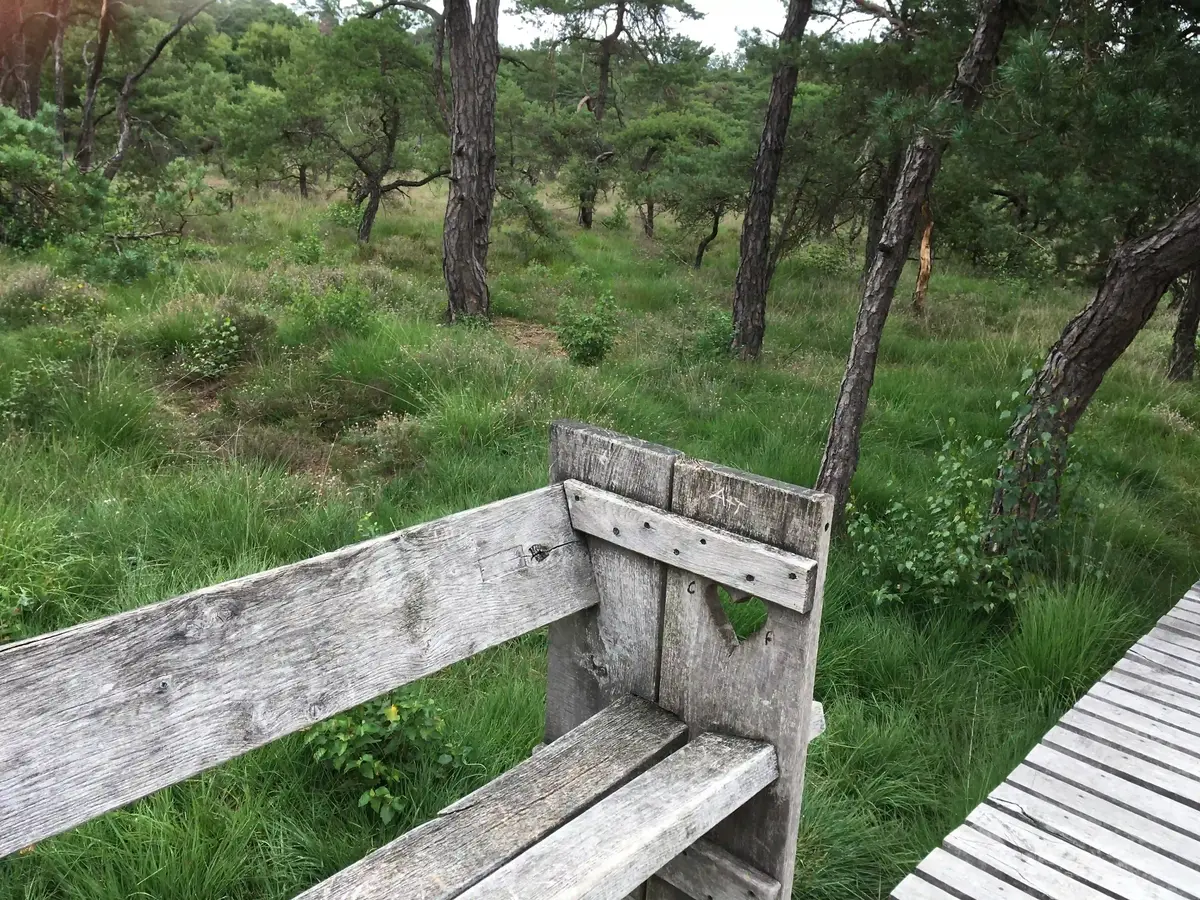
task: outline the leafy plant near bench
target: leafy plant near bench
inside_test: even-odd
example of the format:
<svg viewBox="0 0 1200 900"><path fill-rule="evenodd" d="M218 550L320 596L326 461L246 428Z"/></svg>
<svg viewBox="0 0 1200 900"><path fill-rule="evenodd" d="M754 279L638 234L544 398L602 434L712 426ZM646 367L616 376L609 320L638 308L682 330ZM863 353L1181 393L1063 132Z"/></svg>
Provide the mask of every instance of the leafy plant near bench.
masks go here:
<svg viewBox="0 0 1200 900"><path fill-rule="evenodd" d="M450 739L441 710L429 699L385 699L370 703L314 726L305 737L305 744L311 748L314 760L325 764L362 791L358 801L360 807L370 806L386 825L409 805L410 791L404 789L418 771L431 767L447 774L462 765L469 749Z"/></svg>

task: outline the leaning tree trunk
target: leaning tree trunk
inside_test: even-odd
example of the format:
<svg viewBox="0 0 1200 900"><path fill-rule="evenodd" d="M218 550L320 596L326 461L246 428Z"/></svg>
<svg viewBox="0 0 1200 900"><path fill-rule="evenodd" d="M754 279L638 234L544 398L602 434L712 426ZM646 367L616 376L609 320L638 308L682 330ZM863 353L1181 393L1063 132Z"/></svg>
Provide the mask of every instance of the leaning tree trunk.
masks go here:
<svg viewBox="0 0 1200 900"><path fill-rule="evenodd" d="M57 0L55 7L55 29L53 41L54 92L56 109L56 128L62 149L63 163L67 163L66 136L65 87L64 40L69 21L71 0Z"/></svg>
<svg viewBox="0 0 1200 900"><path fill-rule="evenodd" d="M701 268L705 254L710 244L717 238L721 221L723 214L723 210L719 209L712 213L712 227L710 232L706 236L702 238L698 245L693 267L696 271Z"/></svg>
<svg viewBox="0 0 1200 900"><path fill-rule="evenodd" d="M1067 441L1107 373L1149 320L1171 282L1200 266L1200 195L1198 195L1160 229L1119 246L1114 253L1095 297L1065 328L1027 392L1027 411L1016 419L1009 432L1009 451L1000 471L992 509L993 515L1031 520L1051 515L1057 506L1058 482L1066 459Z"/></svg>
<svg viewBox="0 0 1200 900"><path fill-rule="evenodd" d="M362 245L369 243L375 220L381 204L382 194L382 186L379 178L370 178L364 189L364 194L366 201L360 221L357 236L357 242Z"/></svg>
<svg viewBox="0 0 1200 900"><path fill-rule="evenodd" d="M486 277L489 237L496 183L495 116L499 60L498 25L499 0L477 0L474 24L468 0L447 0L445 18L450 45L451 82L453 98L451 140L451 171L444 227L444 272L448 293L448 319L453 322L463 318L490 316L490 297Z"/></svg>
<svg viewBox="0 0 1200 900"><path fill-rule="evenodd" d="M1172 350L1168 368L1168 378L1173 381L1181 382L1193 380L1197 350L1197 333L1200 326L1200 267L1191 272L1186 290L1179 304L1177 324L1175 330Z"/></svg>
<svg viewBox="0 0 1200 900"><path fill-rule="evenodd" d="M879 165L879 176L876 184L874 197L868 219L864 258L864 265L860 279L860 291L865 285L876 256L882 235L884 221L895 190L903 157L901 153L897 152L892 154L886 165Z"/></svg>
<svg viewBox="0 0 1200 900"><path fill-rule="evenodd" d="M817 486L834 497L836 519L841 520L848 500L850 487L859 459L862 426L874 377L882 334L912 241L921 204L930 191L949 138L945 134L924 133L909 145L864 286L847 366L832 419ZM1004 33L1017 8L1018 0L983 0L971 42L959 63L955 81L937 102L933 116L944 115L950 109L972 112L981 103L983 90L996 66Z"/></svg>
<svg viewBox="0 0 1200 900"><path fill-rule="evenodd" d="M105 61L108 42L111 31L111 16L109 0L101 0L99 15L98 38L85 88L85 98L82 111L75 157L79 171L88 172L92 168L95 149L95 106Z"/></svg>
<svg viewBox="0 0 1200 900"><path fill-rule="evenodd" d="M756 359L760 356L765 330L766 300L771 278L771 234L772 216L798 76L798 68L793 56L796 48L789 46L802 36L812 9L812 0L789 0L787 16L779 41L782 58L774 73L763 130L757 155L741 236L740 256L733 301L733 349L742 359Z"/></svg>

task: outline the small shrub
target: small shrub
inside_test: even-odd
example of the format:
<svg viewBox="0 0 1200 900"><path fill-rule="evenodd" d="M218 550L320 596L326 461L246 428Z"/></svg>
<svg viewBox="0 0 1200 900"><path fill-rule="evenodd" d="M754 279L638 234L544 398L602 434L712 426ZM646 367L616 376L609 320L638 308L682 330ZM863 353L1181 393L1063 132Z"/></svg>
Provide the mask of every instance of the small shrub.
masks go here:
<svg viewBox="0 0 1200 900"><path fill-rule="evenodd" d="M195 346L189 349L186 359L187 374L203 380L216 380L227 374L241 359L243 351L243 340L231 316L214 313L207 317Z"/></svg>
<svg viewBox="0 0 1200 900"><path fill-rule="evenodd" d="M319 230L314 227L307 232L292 235L291 241L284 250L284 255L287 260L298 265L319 265L324 257L324 243Z"/></svg>
<svg viewBox="0 0 1200 900"><path fill-rule="evenodd" d="M623 205L618 205L607 215L601 218L600 222L601 226L607 230L614 231L628 231L630 226L627 207Z"/></svg>
<svg viewBox="0 0 1200 900"><path fill-rule="evenodd" d="M101 310L103 304L100 295L86 283L75 280L69 281L55 277L47 267L37 266L18 270L0 282L0 327L15 329L37 324L58 324L75 318L93 316Z"/></svg>
<svg viewBox="0 0 1200 900"><path fill-rule="evenodd" d="M374 314L369 292L358 283L345 281L340 284L333 284L324 290L315 292L307 289L300 290L292 300L291 308L306 328L321 331L340 331L359 335L368 330Z"/></svg>
<svg viewBox="0 0 1200 900"><path fill-rule="evenodd" d="M695 336L694 345L697 355L703 358L724 358L729 356L734 334L732 316L728 309L709 308L700 317L701 326Z"/></svg>
<svg viewBox="0 0 1200 900"><path fill-rule="evenodd" d="M146 278L160 268L169 268L172 261L169 253L164 253L154 240L121 244L86 235L72 235L55 252L55 269L65 275L80 274L93 282L127 284Z"/></svg>
<svg viewBox="0 0 1200 900"><path fill-rule="evenodd" d="M615 302L610 294L605 293L590 309L580 309L569 303L563 306L559 314L559 324L555 330L561 346L571 361L581 365L598 365L608 354L614 345L619 329L619 323Z"/></svg>
<svg viewBox="0 0 1200 900"><path fill-rule="evenodd" d="M327 207L324 217L331 224L338 227L355 229L359 227L362 217L362 211L360 206L346 200L332 203Z"/></svg>
<svg viewBox="0 0 1200 900"><path fill-rule="evenodd" d="M345 444L365 451L379 470L388 476L415 467L423 460L425 453L420 424L416 418L387 412L372 424L350 429L341 437Z"/></svg>
<svg viewBox="0 0 1200 900"><path fill-rule="evenodd" d="M878 586L872 595L876 605L920 603L988 612L1014 602L1016 577L1011 556L990 554L990 504L994 482L992 476L976 474L981 462L993 472L997 458L995 444L988 439L973 443L946 441L937 458L939 469L936 490L927 497L923 506L915 509L900 500L891 504L882 517L849 506L847 530L860 559L865 580Z"/></svg>
<svg viewBox="0 0 1200 900"><path fill-rule="evenodd" d="M304 740L316 761L327 765L361 791L358 802L359 807L370 806L386 825L410 804L407 786L419 771L434 766L448 772L461 765L468 750L448 737L446 723L440 711L431 700L405 699L383 699L363 706L346 714L326 721L311 729Z"/></svg>
<svg viewBox="0 0 1200 900"><path fill-rule="evenodd" d="M823 277L833 277L847 272L850 267L850 257L844 248L833 244L818 242L812 242L803 246L798 253L796 264L798 269L803 272Z"/></svg>
<svg viewBox="0 0 1200 900"><path fill-rule="evenodd" d="M31 428L37 426L49 412L62 392L75 387L70 378L71 373L69 364L64 361L36 360L29 367L16 370L11 373L6 390L0 393L0 424L12 428Z"/></svg>

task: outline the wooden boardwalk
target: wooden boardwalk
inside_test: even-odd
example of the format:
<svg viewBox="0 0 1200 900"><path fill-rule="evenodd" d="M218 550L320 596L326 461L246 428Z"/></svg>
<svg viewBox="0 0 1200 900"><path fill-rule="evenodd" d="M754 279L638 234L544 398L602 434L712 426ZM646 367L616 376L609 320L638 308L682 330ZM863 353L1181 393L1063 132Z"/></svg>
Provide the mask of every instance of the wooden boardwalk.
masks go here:
<svg viewBox="0 0 1200 900"><path fill-rule="evenodd" d="M1200 897L1200 587L1199 583L1070 710L1012 774L892 893L893 900L966 900L971 897L1004 900L1174 900Z"/></svg>

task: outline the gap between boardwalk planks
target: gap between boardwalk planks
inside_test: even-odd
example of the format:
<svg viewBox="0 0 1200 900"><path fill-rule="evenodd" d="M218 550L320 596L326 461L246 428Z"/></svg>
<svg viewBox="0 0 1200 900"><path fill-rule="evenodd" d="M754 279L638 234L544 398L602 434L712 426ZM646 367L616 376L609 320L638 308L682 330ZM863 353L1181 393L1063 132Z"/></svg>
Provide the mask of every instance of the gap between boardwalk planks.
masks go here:
<svg viewBox="0 0 1200 900"><path fill-rule="evenodd" d="M297 900L394 900L451 900L683 744L687 728L678 718L639 698L623 698L524 762L439 813L438 817L411 831L302 894Z"/></svg>
<svg viewBox="0 0 1200 900"><path fill-rule="evenodd" d="M0 648L0 857L484 650L598 603L588 552L571 526L561 486L552 486L304 561L132 611Z"/></svg>
<svg viewBox="0 0 1200 900"><path fill-rule="evenodd" d="M719 528L661 510L574 480L563 482L572 524L575 529L667 564L677 569L697 574L733 589L803 613L811 611L816 588L817 564L814 560L778 549Z"/></svg>
<svg viewBox="0 0 1200 900"><path fill-rule="evenodd" d="M735 809L778 777L775 749L768 744L715 734L704 734L571 821L459 897L466 900L620 900Z"/></svg>

